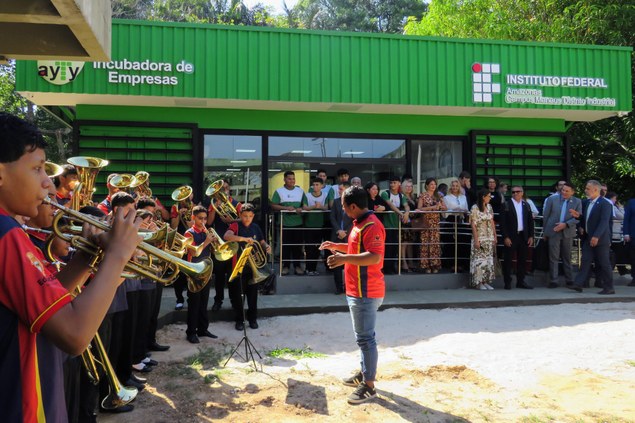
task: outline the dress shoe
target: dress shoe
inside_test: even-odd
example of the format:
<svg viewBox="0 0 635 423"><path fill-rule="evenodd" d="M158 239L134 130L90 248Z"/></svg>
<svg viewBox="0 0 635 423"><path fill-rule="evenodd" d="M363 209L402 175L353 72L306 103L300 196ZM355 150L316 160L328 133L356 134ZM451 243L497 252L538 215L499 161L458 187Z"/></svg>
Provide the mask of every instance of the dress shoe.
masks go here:
<svg viewBox="0 0 635 423"><path fill-rule="evenodd" d="M158 365L158 363L157 361L150 358L146 358L142 360L143 361L141 362L147 366L154 366Z"/></svg>
<svg viewBox="0 0 635 423"><path fill-rule="evenodd" d="M142 361L141 363L133 364L132 367L133 370L143 373L148 373L152 371L152 367L144 364Z"/></svg>
<svg viewBox="0 0 635 423"><path fill-rule="evenodd" d="M220 310L222 306L222 302L214 302L214 303L211 309L213 311L218 311Z"/></svg>
<svg viewBox="0 0 635 423"><path fill-rule="evenodd" d="M615 294L615 291L611 289L611 290L604 289L600 291L599 290L598 294L603 295L611 295Z"/></svg>
<svg viewBox="0 0 635 423"><path fill-rule="evenodd" d="M512 289L510 284L505 284L504 287L505 290L510 290Z"/></svg>
<svg viewBox="0 0 635 423"><path fill-rule="evenodd" d="M180 302L177 302L175 306L175 310L182 310L184 306L184 303Z"/></svg>
<svg viewBox="0 0 635 423"><path fill-rule="evenodd" d="M594 283L594 287L596 288L600 288L603 289L603 285L600 283L596 283L598 282Z"/></svg>
<svg viewBox="0 0 635 423"><path fill-rule="evenodd" d="M169 350L170 346L166 345L161 345L156 342L154 342L148 346L148 349L151 351L165 351Z"/></svg>
<svg viewBox="0 0 635 423"><path fill-rule="evenodd" d="M128 379L123 385L125 386L137 388L137 389L140 393L145 388L145 384L136 382L131 378L132 379Z"/></svg>
<svg viewBox="0 0 635 423"><path fill-rule="evenodd" d="M583 288L579 286L575 285L571 285L566 287L569 289L575 291L579 293L581 293L583 292Z"/></svg>
<svg viewBox="0 0 635 423"><path fill-rule="evenodd" d="M139 384L145 384L147 381L147 379L143 377L137 376L135 374L131 374L130 379L131 380Z"/></svg>
<svg viewBox="0 0 635 423"><path fill-rule="evenodd" d="M530 290L534 288L533 287L523 282L516 285L516 287L522 289L526 289Z"/></svg>
<svg viewBox="0 0 635 423"><path fill-rule="evenodd" d="M129 412L134 410L134 405L130 404L125 405L114 408L106 408L100 407L100 412L107 413L122 413Z"/></svg>
<svg viewBox="0 0 635 423"><path fill-rule="evenodd" d="M242 322L236 322L235 327L235 329L239 331L243 331L244 329L244 323Z"/></svg>
<svg viewBox="0 0 635 423"><path fill-rule="evenodd" d="M208 330L205 330L207 331L197 333L198 337L208 337L214 339L219 338Z"/></svg>
<svg viewBox="0 0 635 423"><path fill-rule="evenodd" d="M634 279L628 284L626 285L630 287L635 287L635 279Z"/></svg>
<svg viewBox="0 0 635 423"><path fill-rule="evenodd" d="M259 325L258 325L257 321L250 321L249 323L249 327L252 329L258 329Z"/></svg>
<svg viewBox="0 0 635 423"><path fill-rule="evenodd" d="M557 288L560 286L556 283L552 282L553 283L549 283L548 288L553 289L553 288Z"/></svg>
<svg viewBox="0 0 635 423"><path fill-rule="evenodd" d="M199 336L192 334L194 335L187 335L187 339L190 343L195 344L201 343L198 337Z"/></svg>

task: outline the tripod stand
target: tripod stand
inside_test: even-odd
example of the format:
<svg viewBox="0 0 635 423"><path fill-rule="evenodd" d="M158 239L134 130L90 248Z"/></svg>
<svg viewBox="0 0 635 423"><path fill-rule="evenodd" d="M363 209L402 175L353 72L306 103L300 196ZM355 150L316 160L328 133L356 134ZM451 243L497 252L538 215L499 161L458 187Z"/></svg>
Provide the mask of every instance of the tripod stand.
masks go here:
<svg viewBox="0 0 635 423"><path fill-rule="evenodd" d="M245 278L249 278L251 275L244 275L251 272L243 272L235 283L240 283L240 295L243 326L243 336L239 343L235 346L227 360L222 367L225 367L229 361L235 354L242 358L246 362L252 361L255 371L259 371L254 355L254 351L261 361L262 357L247 335L246 326L244 323L246 321L245 317L245 309L244 307L246 298L246 294L244 291L243 285ZM244 356L238 351L240 347L244 342L245 354ZM262 364L260 370L262 372Z"/></svg>

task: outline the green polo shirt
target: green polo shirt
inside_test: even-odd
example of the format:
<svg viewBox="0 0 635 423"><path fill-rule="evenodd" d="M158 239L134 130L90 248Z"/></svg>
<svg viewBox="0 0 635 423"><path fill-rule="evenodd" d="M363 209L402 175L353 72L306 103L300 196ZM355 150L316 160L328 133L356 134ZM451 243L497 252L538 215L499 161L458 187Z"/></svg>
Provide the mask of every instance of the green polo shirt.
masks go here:
<svg viewBox="0 0 635 423"><path fill-rule="evenodd" d="M300 187L296 186L290 190L283 186L283 187L277 189L272 196L271 203L287 207L292 206L295 208L300 208L304 205L307 205L307 201L305 193ZM283 225L285 227L295 227L302 226L303 222L303 216L296 213L286 212L281 212Z"/></svg>
<svg viewBox="0 0 635 423"><path fill-rule="evenodd" d="M384 227L389 228L399 228L399 216L390 209L385 210L391 212L382 216ZM399 193L399 205L397 208L403 211L406 204L407 206L407 201L402 193ZM380 193L381 198L382 198L387 202L392 202L391 198L391 194L389 190L385 190Z"/></svg>

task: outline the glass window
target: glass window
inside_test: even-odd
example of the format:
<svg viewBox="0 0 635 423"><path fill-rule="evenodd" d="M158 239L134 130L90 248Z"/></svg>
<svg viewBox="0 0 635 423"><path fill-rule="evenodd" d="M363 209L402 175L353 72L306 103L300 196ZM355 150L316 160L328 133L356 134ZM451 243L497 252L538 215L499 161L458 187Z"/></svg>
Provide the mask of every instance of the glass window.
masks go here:
<svg viewBox="0 0 635 423"><path fill-rule="evenodd" d="M415 190L420 193L424 190L423 186L426 178L432 177L436 178L439 184L445 183L449 185L451 180L457 178L462 169L462 141L413 140L411 152L412 156L412 174L414 178Z"/></svg>
<svg viewBox="0 0 635 423"><path fill-rule="evenodd" d="M269 156L290 158L297 157L327 158L360 159L374 159L405 158L405 140L382 139L338 138L309 137L269 137Z"/></svg>
<svg viewBox="0 0 635 423"><path fill-rule="evenodd" d="M232 197L241 202L251 202L259 209L262 181L262 159L261 136L208 135L204 136L204 187L217 180L221 179L229 181L231 185Z"/></svg>

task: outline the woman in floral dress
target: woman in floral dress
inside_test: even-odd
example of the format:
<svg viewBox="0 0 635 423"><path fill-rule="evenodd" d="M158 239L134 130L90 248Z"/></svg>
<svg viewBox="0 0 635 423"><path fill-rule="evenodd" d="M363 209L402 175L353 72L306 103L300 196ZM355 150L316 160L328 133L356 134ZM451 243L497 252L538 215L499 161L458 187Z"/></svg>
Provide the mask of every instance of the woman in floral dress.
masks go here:
<svg viewBox="0 0 635 423"><path fill-rule="evenodd" d="M482 189L477 193L477 203L472 207L470 217L470 223L473 235L471 249L470 272L471 276L469 285L473 288L483 290L490 290L494 289L490 284L495 279L494 258L496 247L496 231L494 219L494 214L490 204L491 196L490 190Z"/></svg>
<svg viewBox="0 0 635 423"><path fill-rule="evenodd" d="M432 212L423 214L423 222L421 234L421 250L420 254L421 262L421 267L425 273L437 273L441 267L440 222L440 215L439 211L447 210L437 190L437 182L435 178L428 178L425 182L425 191L419 196L417 210Z"/></svg>

